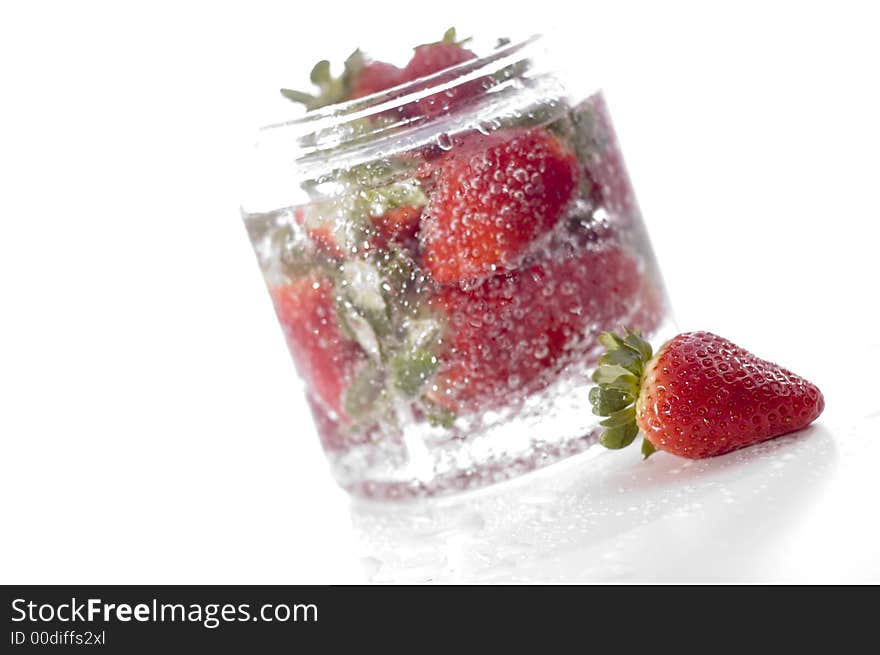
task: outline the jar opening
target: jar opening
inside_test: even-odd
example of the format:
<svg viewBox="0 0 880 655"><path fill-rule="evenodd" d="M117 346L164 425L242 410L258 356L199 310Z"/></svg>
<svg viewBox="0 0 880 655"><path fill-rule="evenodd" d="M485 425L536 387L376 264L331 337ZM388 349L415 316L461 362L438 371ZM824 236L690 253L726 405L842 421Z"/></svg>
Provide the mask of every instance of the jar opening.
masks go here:
<svg viewBox="0 0 880 655"><path fill-rule="evenodd" d="M566 112L570 91L543 37L535 35L525 39L500 45L487 54L381 92L314 110L297 119L269 125L260 129L249 171L249 208L262 211L273 204L275 208L296 204L294 196L302 196L303 191L291 184L291 180L310 180L306 195L324 194L324 180L331 182L341 172L365 166L385 184L390 180L383 172L382 162L410 161L415 153L425 153L425 149L449 150L458 135L476 132L486 135L504 127L550 123Z"/></svg>
<svg viewBox="0 0 880 655"><path fill-rule="evenodd" d="M487 55L466 61L424 77L366 96L313 110L296 119L266 126L260 129L261 142L278 138L288 147L295 146L297 160L324 158L329 152L383 139L399 139L403 132L413 133L428 126L435 130L438 123L443 123L446 131L457 132L458 122L473 123L473 112L494 114L515 91L520 94L523 87L533 86L538 78L549 71L539 69L542 52L542 40L539 34L522 40L501 45ZM547 88L540 90L546 96Z"/></svg>

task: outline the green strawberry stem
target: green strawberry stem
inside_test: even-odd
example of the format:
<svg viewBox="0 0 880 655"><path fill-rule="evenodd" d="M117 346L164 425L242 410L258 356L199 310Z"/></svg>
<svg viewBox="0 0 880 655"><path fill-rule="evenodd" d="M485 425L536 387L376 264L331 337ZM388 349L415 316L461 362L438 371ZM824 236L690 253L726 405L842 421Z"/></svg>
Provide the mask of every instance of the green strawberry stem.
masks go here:
<svg viewBox="0 0 880 655"><path fill-rule="evenodd" d="M599 423L605 428L599 440L602 445L610 449L620 449L630 445L635 439L639 431L636 421L636 404L641 388L643 376L647 365L653 354L650 344L642 338L639 332L624 328L625 334L623 338L611 332L606 332L600 336L599 341L607 350L599 360L599 365L591 378L598 385L590 390L589 398L595 414L606 418ZM656 449L648 439L643 438L641 450L644 457L649 457Z"/></svg>
<svg viewBox="0 0 880 655"><path fill-rule="evenodd" d="M310 75L310 80L318 89L318 93L314 94L285 88L280 89L282 96L294 102L305 105L307 111L309 111L340 102L348 97L355 79L365 64L365 57L358 48L345 60L343 73L338 77L332 77L330 61L326 60L319 61L313 68Z"/></svg>

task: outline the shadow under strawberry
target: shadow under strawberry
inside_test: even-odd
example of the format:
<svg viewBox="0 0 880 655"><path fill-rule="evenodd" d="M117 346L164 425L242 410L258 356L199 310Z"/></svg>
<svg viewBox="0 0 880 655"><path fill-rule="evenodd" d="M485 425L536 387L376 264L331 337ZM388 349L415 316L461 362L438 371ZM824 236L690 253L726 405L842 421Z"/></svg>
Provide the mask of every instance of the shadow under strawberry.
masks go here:
<svg viewBox="0 0 880 655"><path fill-rule="evenodd" d="M781 439L710 460L686 461L660 453L643 466L636 466L637 455L584 457L467 495L432 504L427 512L423 504L389 506L354 499L349 508L360 551L370 560L369 579L376 582L508 582L561 583L620 582L747 582L774 580L798 544L790 540L833 476L838 458L833 436L821 424Z"/></svg>

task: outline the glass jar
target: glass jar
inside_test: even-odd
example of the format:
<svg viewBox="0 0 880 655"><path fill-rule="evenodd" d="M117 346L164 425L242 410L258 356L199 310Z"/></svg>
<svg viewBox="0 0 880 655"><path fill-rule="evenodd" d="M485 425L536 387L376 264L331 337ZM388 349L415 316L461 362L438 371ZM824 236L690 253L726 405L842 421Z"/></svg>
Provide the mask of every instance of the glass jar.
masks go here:
<svg viewBox="0 0 880 655"><path fill-rule="evenodd" d="M599 418L592 414L588 393L600 350L597 338L603 331L628 326L650 338L670 328L666 295L601 93L556 64L539 36L513 43L501 43L487 55L387 91L308 112L303 118L262 129L248 167L249 189L241 210L336 481L351 493L379 499L441 494L503 480L582 451L595 443Z"/></svg>

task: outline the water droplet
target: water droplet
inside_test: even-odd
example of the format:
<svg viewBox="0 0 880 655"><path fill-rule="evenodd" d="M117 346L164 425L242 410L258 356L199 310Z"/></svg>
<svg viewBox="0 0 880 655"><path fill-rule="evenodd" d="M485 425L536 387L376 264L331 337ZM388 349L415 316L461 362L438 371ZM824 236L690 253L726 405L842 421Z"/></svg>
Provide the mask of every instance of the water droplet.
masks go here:
<svg viewBox="0 0 880 655"><path fill-rule="evenodd" d="M451 137L446 133L444 132L439 134L436 139L437 144L442 150L447 151L451 150L453 146L453 142Z"/></svg>
<svg viewBox="0 0 880 655"><path fill-rule="evenodd" d="M481 120L477 125L476 129L483 135L487 136L493 131L494 127L492 122L485 120Z"/></svg>

